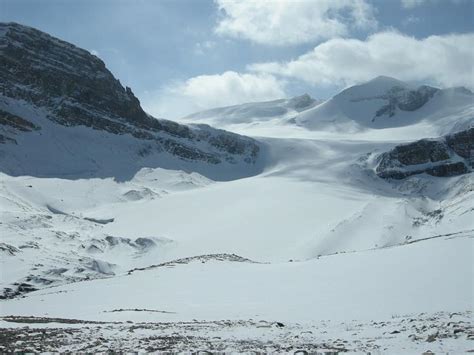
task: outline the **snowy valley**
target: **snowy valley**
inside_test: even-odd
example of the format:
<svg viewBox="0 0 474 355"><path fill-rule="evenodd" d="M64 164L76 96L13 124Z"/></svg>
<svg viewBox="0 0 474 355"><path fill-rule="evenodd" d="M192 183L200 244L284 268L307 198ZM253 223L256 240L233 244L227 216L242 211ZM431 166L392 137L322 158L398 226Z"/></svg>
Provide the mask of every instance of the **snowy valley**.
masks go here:
<svg viewBox="0 0 474 355"><path fill-rule="evenodd" d="M458 353L472 350L474 212L474 94L466 88L440 89L428 86L417 86L384 76L346 89L325 102L303 95L294 98L217 108L186 116L177 123L155 118L144 112L130 88L124 88L95 55L25 25L1 23L0 28L0 322L0 351L251 351L284 352L305 351L421 353L426 351Z"/></svg>

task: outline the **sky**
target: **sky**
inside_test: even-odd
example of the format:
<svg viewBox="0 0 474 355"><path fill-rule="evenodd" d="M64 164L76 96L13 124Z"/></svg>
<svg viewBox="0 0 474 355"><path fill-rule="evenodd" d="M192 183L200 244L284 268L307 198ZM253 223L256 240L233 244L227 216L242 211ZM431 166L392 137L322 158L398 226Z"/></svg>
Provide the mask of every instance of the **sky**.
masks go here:
<svg viewBox="0 0 474 355"><path fill-rule="evenodd" d="M190 113L214 107L297 96L306 93L318 99L326 99L348 86L369 80L379 75L391 76L401 80L443 87L458 86L474 87L474 0L206 0L0 0L0 22L13 21L39 29L88 50L103 60L111 72L125 85L130 86L146 111L157 117L177 119Z"/></svg>

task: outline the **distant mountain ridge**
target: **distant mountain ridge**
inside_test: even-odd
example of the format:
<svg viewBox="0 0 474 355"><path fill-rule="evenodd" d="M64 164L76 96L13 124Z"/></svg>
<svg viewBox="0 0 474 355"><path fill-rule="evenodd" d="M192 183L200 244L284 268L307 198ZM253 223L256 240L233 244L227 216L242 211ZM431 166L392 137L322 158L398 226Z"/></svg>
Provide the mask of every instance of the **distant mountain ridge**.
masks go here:
<svg viewBox="0 0 474 355"><path fill-rule="evenodd" d="M128 137L127 146L133 145L132 151L126 151L132 164L139 162L145 166L160 166L160 159L170 167L173 157L177 160L176 167L196 169L206 173L206 165L212 165L216 176L221 165L225 165L228 176L233 166L239 165L237 175L253 174L257 169L256 164L260 148L258 143L253 139L205 126L186 126L168 120L156 119L145 112L130 88L124 88L99 58L82 49L35 29L14 23L0 23L0 144L0 158L4 171L13 174L51 174L53 170L64 169L63 173L71 173L67 164L54 164L50 162L43 166L28 164L24 155L36 156L34 150L52 153L54 144L64 147L61 152L51 155L51 159L75 159L78 165L83 165L84 171L113 169L107 159L96 159L95 155L101 155L99 151L80 156L77 147L70 146L71 141L65 137L64 130L59 126L71 128L88 127L94 130L66 131L77 139L82 135L83 144L93 143L91 136L107 133L114 135L102 141L102 146L109 144L111 149L119 154L125 143L116 141ZM11 154L16 154L17 163L11 158ZM197 162L204 165L195 166Z"/></svg>
<svg viewBox="0 0 474 355"><path fill-rule="evenodd" d="M380 129L402 127L413 125L423 122L429 122L438 128L438 134L443 135L469 128L474 116L474 95L470 90L463 87L442 89L425 85L416 86L387 76L379 76L367 82L347 88L326 101L313 99L307 94L289 99L285 99L263 102L257 102L212 109L191 114L185 117L185 121L198 120L221 127L231 127L240 124L264 124L271 121L271 124L295 126L312 131L341 132L355 132L370 129Z"/></svg>
<svg viewBox="0 0 474 355"><path fill-rule="evenodd" d="M237 105L221 107L211 109L194 113L184 117L184 120L205 120L206 122L218 124L233 124L259 122L263 122L275 119L281 119L290 118L321 103L323 101L312 98L308 93L288 99L281 99L269 101L245 103Z"/></svg>
<svg viewBox="0 0 474 355"><path fill-rule="evenodd" d="M365 83L347 88L322 104L303 112L295 118L296 124L311 130L318 130L342 128L357 130L371 128L376 129L409 126L427 120L442 126L446 123L469 123L474 115L474 94L466 88L455 88L441 89L425 85L415 86L390 77L380 76ZM445 134L450 132L439 132ZM446 120L447 116L451 117Z"/></svg>

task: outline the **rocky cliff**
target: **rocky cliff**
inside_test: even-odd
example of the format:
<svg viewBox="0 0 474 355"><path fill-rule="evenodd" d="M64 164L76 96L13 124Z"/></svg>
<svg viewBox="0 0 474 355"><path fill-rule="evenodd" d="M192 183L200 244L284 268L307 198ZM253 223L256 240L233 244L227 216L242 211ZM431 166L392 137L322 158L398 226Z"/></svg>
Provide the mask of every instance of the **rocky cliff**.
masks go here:
<svg viewBox="0 0 474 355"><path fill-rule="evenodd" d="M65 127L84 127L114 135L132 137L140 142L136 153L141 157L158 153L164 153L186 161L198 161L216 165L221 163L234 164L241 162L248 165L255 165L260 149L258 143L252 139L206 126L188 126L150 116L142 108L139 101L128 86L124 88L106 67L103 61L87 51L35 29L14 23L0 23L0 143L4 145L19 144L18 136L38 131L43 135L41 131L55 129L45 121ZM29 106L29 114L25 113L24 105Z"/></svg>
<svg viewBox="0 0 474 355"><path fill-rule="evenodd" d="M470 128L438 139L425 139L410 143L397 146L390 151L382 154L379 158L379 163L376 168L376 172L381 178L402 179L412 175L425 173L430 175L443 177L459 175L470 172L474 165L474 128Z"/></svg>

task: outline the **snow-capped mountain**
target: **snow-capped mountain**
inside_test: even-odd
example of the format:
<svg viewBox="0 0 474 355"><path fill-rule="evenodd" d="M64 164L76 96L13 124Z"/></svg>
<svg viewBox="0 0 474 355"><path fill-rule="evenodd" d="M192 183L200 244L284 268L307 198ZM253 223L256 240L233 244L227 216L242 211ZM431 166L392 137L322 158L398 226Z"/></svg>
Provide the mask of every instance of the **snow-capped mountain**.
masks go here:
<svg viewBox="0 0 474 355"><path fill-rule="evenodd" d="M409 126L425 121L438 127L440 135L449 133L445 126L459 130L466 127L471 121L474 114L474 94L466 88L458 88L440 89L424 85L418 87L389 77L380 76L366 83L350 87L323 103L298 115L295 119L296 124L311 130L342 130L359 131L369 128L378 129Z"/></svg>
<svg viewBox="0 0 474 355"><path fill-rule="evenodd" d="M120 179L130 178L140 167L171 167L204 173L218 179L225 179L253 174L259 171L258 160L259 146L255 140L202 125L190 126L181 125L171 121L156 119L145 113L130 88L125 88L113 76L100 59L84 50L34 29L13 23L2 23L0 28L0 159L2 171L14 175L55 176L114 176Z"/></svg>
<svg viewBox="0 0 474 355"><path fill-rule="evenodd" d="M301 136L306 131L306 137L334 135L349 137L356 132L385 138L384 132L390 132L386 138L393 139L435 137L471 128L474 115L474 94L464 87L441 89L425 85L418 86L385 76L379 76L365 83L347 88L327 101L315 100L307 94L284 100L250 103L213 109L192 114L182 119L183 122L203 122L244 134L263 136L287 137L290 131L292 136Z"/></svg>

